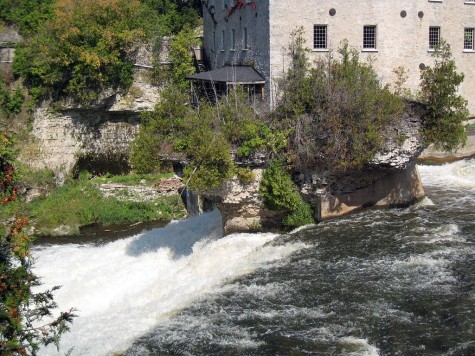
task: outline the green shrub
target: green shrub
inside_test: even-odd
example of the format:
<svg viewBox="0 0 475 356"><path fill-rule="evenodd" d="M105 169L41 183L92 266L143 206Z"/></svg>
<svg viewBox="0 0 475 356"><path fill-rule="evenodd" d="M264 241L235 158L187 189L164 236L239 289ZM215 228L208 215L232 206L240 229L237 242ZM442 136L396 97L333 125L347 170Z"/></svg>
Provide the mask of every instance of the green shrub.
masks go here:
<svg viewBox="0 0 475 356"><path fill-rule="evenodd" d="M286 215L282 222L285 227L290 228L294 228L314 222L311 209L309 205L303 201L296 186L281 160L272 160L268 168L264 171L259 190L265 204L269 209L283 211Z"/></svg>
<svg viewBox="0 0 475 356"><path fill-rule="evenodd" d="M247 185L253 182L256 178L256 176L254 172L248 167L243 167L245 168L237 168L236 171L236 175L240 183L244 185Z"/></svg>
<svg viewBox="0 0 475 356"><path fill-rule="evenodd" d="M177 85L184 90L189 89L189 83L186 77L195 73L195 68L192 55L193 47L200 44L195 32L192 28L185 26L179 33L172 38L169 51L169 59L173 64L170 73L170 79L173 84Z"/></svg>
<svg viewBox="0 0 475 356"><path fill-rule="evenodd" d="M187 134L188 130L185 127L185 119L190 113L191 109L188 103L188 95L177 87L173 85L169 85L162 93L161 100L152 112L146 112L142 114L142 124L138 135L133 142L130 157L130 161L134 169L138 173L149 173L158 171L161 167L160 160L161 157L173 153L175 147L179 147L179 152L187 147L188 141Z"/></svg>
<svg viewBox="0 0 475 356"><path fill-rule="evenodd" d="M13 114L17 114L21 112L25 98L20 88L17 88L13 91L10 90L4 82L0 78L0 107L4 114L7 117Z"/></svg>
<svg viewBox="0 0 475 356"><path fill-rule="evenodd" d="M178 87L173 85L164 90L162 99L153 112L144 114L142 127L139 135L132 147L131 162L135 170L140 173L149 172L160 167L160 160L172 156L176 156L188 161L188 166L184 169L185 179L193 189L217 188L233 175L234 169L231 153L235 149L239 155L248 156L256 150L266 148L266 139L276 144L281 138L273 139L270 129L248 104L242 92L231 92L229 96L222 99L214 106L202 101L195 110L187 103L188 95Z"/></svg>

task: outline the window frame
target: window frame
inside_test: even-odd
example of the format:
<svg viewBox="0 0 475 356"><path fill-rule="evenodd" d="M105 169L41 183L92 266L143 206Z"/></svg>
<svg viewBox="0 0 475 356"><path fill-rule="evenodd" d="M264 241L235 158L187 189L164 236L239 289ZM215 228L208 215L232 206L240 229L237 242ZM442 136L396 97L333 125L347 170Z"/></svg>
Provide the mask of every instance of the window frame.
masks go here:
<svg viewBox="0 0 475 356"><path fill-rule="evenodd" d="M463 51L466 52L474 52L475 50L475 28L473 27L465 27L464 30L464 36L463 40L464 42L464 46ZM468 33L471 37L469 41L467 41L467 35ZM468 43L470 47L466 47Z"/></svg>
<svg viewBox="0 0 475 356"><path fill-rule="evenodd" d="M377 25L364 25L363 28L363 38L362 51L377 51ZM372 30L372 33L368 32L368 30Z"/></svg>
<svg viewBox="0 0 475 356"><path fill-rule="evenodd" d="M221 42L220 51L225 51L226 47L226 32L227 31L223 30L221 32Z"/></svg>
<svg viewBox="0 0 475 356"><path fill-rule="evenodd" d="M313 29L313 50L316 51L328 51L328 25L326 24L314 24ZM322 36L322 32L318 33L317 30L324 30L323 37L324 38L320 37ZM321 44L322 39L323 41L324 46L319 46L319 40Z"/></svg>
<svg viewBox="0 0 475 356"><path fill-rule="evenodd" d="M236 49L236 30L234 29L232 29L231 34L231 48L229 48L233 51L237 50Z"/></svg>
<svg viewBox="0 0 475 356"><path fill-rule="evenodd" d="M248 39L248 31L247 27L244 27L243 30L243 46L242 50L247 50L249 49L248 44L249 46Z"/></svg>
<svg viewBox="0 0 475 356"><path fill-rule="evenodd" d="M435 47L439 44L440 44L441 36L441 27L439 26L429 26L429 31L428 35L429 37L428 39L429 51L434 51ZM435 43L432 36L435 34L434 30L437 30L437 40Z"/></svg>

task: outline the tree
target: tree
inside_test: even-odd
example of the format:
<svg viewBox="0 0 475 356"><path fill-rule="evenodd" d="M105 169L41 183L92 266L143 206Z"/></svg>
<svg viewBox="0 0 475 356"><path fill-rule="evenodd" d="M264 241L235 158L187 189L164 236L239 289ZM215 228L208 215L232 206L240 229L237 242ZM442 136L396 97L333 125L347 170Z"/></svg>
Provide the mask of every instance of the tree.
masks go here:
<svg viewBox="0 0 475 356"><path fill-rule="evenodd" d="M159 42L162 37L178 33L187 24L193 27L197 22L197 13L190 4L169 0L59 0L50 5L52 10L47 21L43 22L34 35L25 39L18 47L15 56L13 68L15 75L23 77L26 85L35 99L56 98L67 94L86 104L97 99L100 93L106 89L125 89L132 83L134 71L133 67L134 51L141 42Z"/></svg>
<svg viewBox="0 0 475 356"><path fill-rule="evenodd" d="M69 325L75 316L73 308L66 312L61 312L58 317L53 318L52 311L57 307L52 293L60 287L55 287L44 292L34 293L32 289L41 285L39 278L32 272L33 262L30 252L32 238L24 231L28 223L28 218L17 215L8 225L0 227L0 354L5 355L15 354L24 355L35 355L41 345L54 344L58 347L61 334L69 330ZM0 136L0 192L1 204L8 204L16 199L13 142L11 136L4 132ZM50 321L44 322L45 318Z"/></svg>
<svg viewBox="0 0 475 356"><path fill-rule="evenodd" d="M192 53L194 46L200 44L194 30L186 26L183 30L173 37L170 46L169 55L169 59L172 63L173 66L171 70L170 77L172 83L178 85L182 90L186 90L189 86L189 83L186 77L195 73L195 67L193 61L193 55Z"/></svg>
<svg viewBox="0 0 475 356"><path fill-rule="evenodd" d="M86 103L96 99L101 91L109 87L126 87L132 83L133 67L129 52L133 44L145 34L139 27L137 19L140 7L140 1L110 0L85 0L81 1L61 0L56 3L54 18L43 26L36 36L19 46L16 53L13 68L15 74L23 77L32 94L39 98L49 95L55 96L69 94Z"/></svg>
<svg viewBox="0 0 475 356"><path fill-rule="evenodd" d="M442 40L439 45L435 48L433 55L435 62L433 67L427 66L421 73L421 79L419 99L427 105L427 113L424 117L424 132L426 144L434 143L437 148L449 151L462 146L466 140L466 135L463 121L467 119L469 114L467 107L467 101L458 94L458 89L464 78L463 73L456 72L456 65L451 53L450 45Z"/></svg>

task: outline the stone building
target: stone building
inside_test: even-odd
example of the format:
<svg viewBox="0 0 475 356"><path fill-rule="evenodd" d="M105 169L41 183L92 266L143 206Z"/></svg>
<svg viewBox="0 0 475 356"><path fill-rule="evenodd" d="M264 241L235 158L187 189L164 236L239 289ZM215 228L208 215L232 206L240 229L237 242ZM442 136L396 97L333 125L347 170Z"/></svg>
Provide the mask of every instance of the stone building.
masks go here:
<svg viewBox="0 0 475 356"><path fill-rule="evenodd" d="M16 30L10 27L5 27L0 29L0 66L11 65L14 56L15 48L16 44L22 41L22 37L18 33Z"/></svg>
<svg viewBox="0 0 475 356"><path fill-rule="evenodd" d="M251 65L262 74L266 81L265 90L268 102L272 105L276 94L276 79L281 77L290 61L286 53L292 31L303 26L306 43L310 50L310 60L315 59L337 49L343 40L348 40L349 45L359 50L361 59L374 61L373 65L383 83L393 83L396 78L393 69L403 66L410 76L406 84L414 93L418 88L421 67L433 64L432 51L441 37L449 43L459 71L465 73L465 80L460 88L460 93L468 100L470 112L475 115L475 0L348 0L344 1L320 0L301 0L297 1L277 0L204 0L203 10L204 24L204 49L209 68L213 70L230 65Z"/></svg>

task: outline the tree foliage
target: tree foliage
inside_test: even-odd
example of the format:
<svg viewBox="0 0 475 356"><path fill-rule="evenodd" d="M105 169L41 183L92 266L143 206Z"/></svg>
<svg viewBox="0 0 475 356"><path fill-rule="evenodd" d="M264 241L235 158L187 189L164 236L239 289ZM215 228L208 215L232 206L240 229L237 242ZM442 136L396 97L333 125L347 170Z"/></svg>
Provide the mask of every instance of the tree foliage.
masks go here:
<svg viewBox="0 0 475 356"><path fill-rule="evenodd" d="M187 26L177 34L174 36L171 42L169 52L169 59L173 66L170 72L170 80L173 84L178 85L181 89L185 90L189 87L189 83L186 77L195 73L195 66L193 62L193 47L199 44L199 41L194 30Z"/></svg>
<svg viewBox="0 0 475 356"><path fill-rule="evenodd" d="M142 41L178 32L186 23L195 24L197 16L193 8L172 0L84 0L80 1L68 0L58 0L53 3L54 12L50 19L43 24L35 35L27 39L17 49L14 64L14 73L23 77L33 96L37 98L56 97L67 94L77 98L84 103L88 103L98 98L100 92L108 88L126 88L131 84L133 77L133 48Z"/></svg>
<svg viewBox="0 0 475 356"><path fill-rule="evenodd" d="M451 54L450 45L443 41L434 50L433 56L435 60L433 67L427 65L421 73L421 79L419 99L427 105L427 114L424 118L424 129L425 139L427 144L433 143L439 148L446 150L453 150L463 145L466 140L466 135L463 121L467 119L469 114L467 107L467 101L458 94L458 89L464 78L463 74L457 72L455 62Z"/></svg>
<svg viewBox="0 0 475 356"><path fill-rule="evenodd" d="M338 52L340 58L335 58L330 54L327 58L318 60L312 67L307 59L301 32L296 31L288 51L293 62L280 84L281 93L276 112L277 120L282 127L290 127L293 131L290 149L294 158L295 167L299 169L316 165L331 165L333 170L357 169L370 160L382 144L382 137L391 120L397 120L403 108L401 97L392 93L387 86L383 87L379 81L370 63L362 62L356 50L349 48L347 43L343 43Z"/></svg>
<svg viewBox="0 0 475 356"><path fill-rule="evenodd" d="M48 94L56 95L64 93L72 94L84 102L96 99L99 92L108 87L127 86L132 82L133 69L128 52L134 43L145 35L143 30L139 28L136 20L140 5L140 1L110 0L87 0L81 1L61 0L56 3L54 19L41 28L37 35L20 46L16 53L14 64L14 73L25 78L25 84L31 87L31 92L38 97L43 97Z"/></svg>
<svg viewBox="0 0 475 356"><path fill-rule="evenodd" d="M250 104L247 96L242 89L230 90L229 95L221 98L215 106L203 101L194 109L188 103L188 95L175 86L169 86L163 93L162 99L153 112L143 114L143 124L140 132L132 147L131 162L136 170L143 173L159 169L159 159L175 159L188 162L185 172L185 177L191 187L200 189L207 188L216 188L236 173L231 153L234 151L238 156L248 156L257 151L273 151L281 149L286 146L286 137L278 132L273 132L270 128L264 117L257 115Z"/></svg>
<svg viewBox="0 0 475 356"><path fill-rule="evenodd" d="M10 25L17 25L21 33L25 35L32 34L39 30L43 23L52 18L53 14L53 4L56 0L0 0L0 19Z"/></svg>
<svg viewBox="0 0 475 356"><path fill-rule="evenodd" d="M30 255L30 247L33 239L24 231L28 223L28 218L17 215L7 227L0 226L0 353L5 355L16 354L22 355L35 354L41 345L47 345L52 343L58 346L61 334L69 330L69 325L75 315L73 309L66 312L62 312L54 318L52 312L57 306L53 298L53 293L58 287L42 292L36 293L31 290L41 285L39 278L32 271L33 261ZM15 178L13 142L10 135L2 133L0 137L0 190L1 204L8 204L16 199L15 186Z"/></svg>
<svg viewBox="0 0 475 356"><path fill-rule="evenodd" d="M0 107L4 115L7 117L13 114L17 114L21 112L22 108L25 98L21 89L17 86L13 91L3 82L0 77Z"/></svg>
<svg viewBox="0 0 475 356"><path fill-rule="evenodd" d="M260 193L267 207L273 210L279 210L287 213L282 222L285 227L290 228L294 228L315 222L312 216L312 211L309 205L303 201L298 191L297 185L293 182L288 170L280 159L275 159L270 162L268 167L264 172L260 186Z"/></svg>
<svg viewBox="0 0 475 356"><path fill-rule="evenodd" d="M0 133L0 204L5 204L11 201L16 199L16 191L14 183L16 177L16 173L14 168L15 156L13 145L13 137L4 131Z"/></svg>

